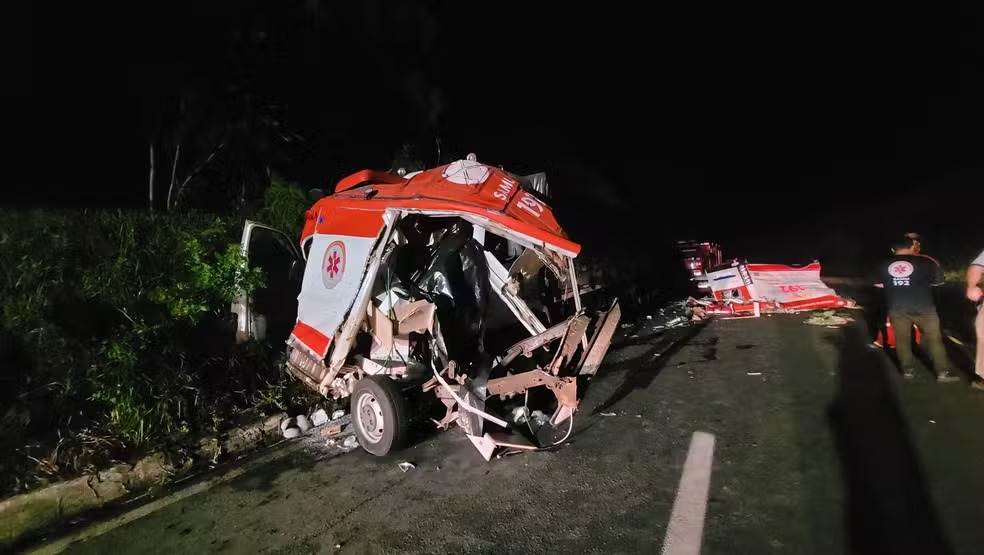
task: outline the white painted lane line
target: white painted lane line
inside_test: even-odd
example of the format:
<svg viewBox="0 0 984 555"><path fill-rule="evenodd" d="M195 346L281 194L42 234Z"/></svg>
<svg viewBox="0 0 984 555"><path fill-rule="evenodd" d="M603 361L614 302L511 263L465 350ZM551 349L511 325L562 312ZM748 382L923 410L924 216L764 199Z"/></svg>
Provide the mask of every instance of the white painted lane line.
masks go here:
<svg viewBox="0 0 984 555"><path fill-rule="evenodd" d="M698 431L693 434L667 530L662 551L662 555L699 555L701 547L713 459L715 440L714 434Z"/></svg>

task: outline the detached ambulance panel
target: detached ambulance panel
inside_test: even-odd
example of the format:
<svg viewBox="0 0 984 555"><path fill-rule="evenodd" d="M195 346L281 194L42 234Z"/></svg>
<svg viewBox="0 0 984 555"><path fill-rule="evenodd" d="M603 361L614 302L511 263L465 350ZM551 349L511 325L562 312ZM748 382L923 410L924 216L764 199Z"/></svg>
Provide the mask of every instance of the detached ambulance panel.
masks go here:
<svg viewBox="0 0 984 555"><path fill-rule="evenodd" d="M825 308L835 308L848 306L850 301L841 297L820 279L821 266L818 261L805 266L797 267L779 264L749 264L737 263L729 268L716 270L708 273L709 280L715 299L719 301L764 301L777 303L780 308L788 310L807 310Z"/></svg>

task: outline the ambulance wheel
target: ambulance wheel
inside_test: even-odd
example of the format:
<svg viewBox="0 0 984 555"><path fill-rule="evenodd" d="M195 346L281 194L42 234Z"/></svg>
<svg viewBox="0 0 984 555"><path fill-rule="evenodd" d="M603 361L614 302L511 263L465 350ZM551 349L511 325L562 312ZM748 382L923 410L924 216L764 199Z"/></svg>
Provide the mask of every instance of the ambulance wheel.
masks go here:
<svg viewBox="0 0 984 555"><path fill-rule="evenodd" d="M401 390L393 380L384 376L365 376L357 382L351 397L350 410L357 439L365 451L377 456L383 456L403 446L406 440L408 425L408 410Z"/></svg>

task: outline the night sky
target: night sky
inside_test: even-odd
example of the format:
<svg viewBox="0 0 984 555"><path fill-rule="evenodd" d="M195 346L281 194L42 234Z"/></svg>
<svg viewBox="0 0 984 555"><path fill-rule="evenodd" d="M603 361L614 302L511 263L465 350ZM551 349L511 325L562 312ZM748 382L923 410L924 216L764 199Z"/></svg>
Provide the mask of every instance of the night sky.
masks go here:
<svg viewBox="0 0 984 555"><path fill-rule="evenodd" d="M797 258L831 255L848 240L871 241L879 234L916 229L942 241L984 242L980 214L984 159L984 17L976 4L860 7L858 3L769 6L745 3L664 7L658 4L568 3L530 8L533 3L463 6L437 2L268 2L220 0L211 2L134 3L112 7L83 3L45 13L36 9L22 33L30 33L28 64L7 136L15 138L14 156L27 163L31 187L5 188L17 205L140 207L146 203L148 114L158 98L187 85L220 92L232 82L273 106L280 126L294 139L275 171L310 187L324 187L363 167L387 168L400 144L411 142L433 164L440 136L444 161L475 151L480 159L522 173L547 169L561 220L584 242L708 237L746 256Z"/></svg>

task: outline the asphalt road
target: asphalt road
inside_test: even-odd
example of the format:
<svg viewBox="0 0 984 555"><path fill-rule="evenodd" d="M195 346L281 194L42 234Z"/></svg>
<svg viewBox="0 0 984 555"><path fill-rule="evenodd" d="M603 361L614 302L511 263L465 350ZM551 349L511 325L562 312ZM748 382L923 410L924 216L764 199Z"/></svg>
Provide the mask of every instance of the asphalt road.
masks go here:
<svg viewBox="0 0 984 555"><path fill-rule="evenodd" d="M486 463L457 429L428 439L394 457L378 459L359 451L325 460L302 450L99 536L70 546L70 553L657 553L661 549L691 436L696 431L712 433L716 440L703 540L703 554L831 553L981 553L984 539L984 395L961 384L936 384L927 371L908 383L895 376L884 353L868 350L863 322L835 329L803 324L808 315L778 315L758 319L718 320L694 330L669 354L654 356L665 336L630 328L586 393L570 444L552 452L525 453ZM404 474L396 463L411 460L417 467Z"/></svg>

